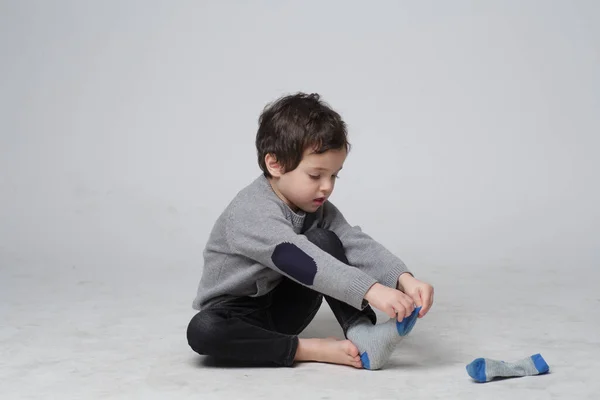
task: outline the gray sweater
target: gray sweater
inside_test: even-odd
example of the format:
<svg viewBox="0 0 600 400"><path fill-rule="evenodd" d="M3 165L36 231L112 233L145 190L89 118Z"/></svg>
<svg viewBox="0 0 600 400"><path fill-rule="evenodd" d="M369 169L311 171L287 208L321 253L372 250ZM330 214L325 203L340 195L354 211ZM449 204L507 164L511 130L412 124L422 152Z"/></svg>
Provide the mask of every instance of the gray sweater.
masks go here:
<svg viewBox="0 0 600 400"><path fill-rule="evenodd" d="M209 307L230 296L262 296L272 290L285 276L300 284L361 309L367 305L364 297L369 288L377 282L390 287L396 287L399 276L409 270L401 260L357 227L350 226L342 214L331 202L327 201L314 213L294 212L276 195L266 177L261 175L238 193L218 218L212 229L204 253L204 267L192 308L199 310ZM309 241L302 233L316 227L324 228L334 231L342 242L350 265L344 264Z"/></svg>

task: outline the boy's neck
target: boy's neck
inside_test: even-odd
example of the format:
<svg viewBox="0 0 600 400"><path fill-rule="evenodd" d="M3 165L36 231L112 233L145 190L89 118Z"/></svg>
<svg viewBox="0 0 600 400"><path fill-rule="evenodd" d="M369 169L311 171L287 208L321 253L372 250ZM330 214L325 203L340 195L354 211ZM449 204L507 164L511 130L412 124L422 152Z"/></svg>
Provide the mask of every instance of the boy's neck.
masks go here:
<svg viewBox="0 0 600 400"><path fill-rule="evenodd" d="M277 186L277 178L276 178L270 177L272 178L267 178L267 180L273 191L277 196L277 197L285 203L294 213L298 213L300 210L298 207L293 204L288 200L283 195L279 190Z"/></svg>

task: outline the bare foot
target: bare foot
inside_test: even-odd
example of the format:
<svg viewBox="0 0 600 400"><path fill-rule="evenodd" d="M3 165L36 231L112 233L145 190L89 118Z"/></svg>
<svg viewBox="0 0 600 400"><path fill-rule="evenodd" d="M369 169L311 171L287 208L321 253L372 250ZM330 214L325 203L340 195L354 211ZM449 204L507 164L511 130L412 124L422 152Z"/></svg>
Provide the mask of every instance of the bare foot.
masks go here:
<svg viewBox="0 0 600 400"><path fill-rule="evenodd" d="M299 339L298 347L295 358L296 361L312 361L337 364L352 366L356 368L362 368L362 364L357 347L350 340L337 340L333 338L324 339L316 338L314 339Z"/></svg>

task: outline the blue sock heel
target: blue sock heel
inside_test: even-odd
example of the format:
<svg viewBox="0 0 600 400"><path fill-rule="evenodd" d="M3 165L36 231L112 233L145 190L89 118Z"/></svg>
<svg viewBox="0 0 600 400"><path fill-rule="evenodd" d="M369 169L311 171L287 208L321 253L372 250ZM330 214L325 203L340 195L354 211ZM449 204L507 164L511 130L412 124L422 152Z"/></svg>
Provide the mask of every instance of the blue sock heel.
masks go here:
<svg viewBox="0 0 600 400"><path fill-rule="evenodd" d="M365 352L360 355L360 358L363 366L363 368L367 369L371 369L370 362L367 351Z"/></svg>

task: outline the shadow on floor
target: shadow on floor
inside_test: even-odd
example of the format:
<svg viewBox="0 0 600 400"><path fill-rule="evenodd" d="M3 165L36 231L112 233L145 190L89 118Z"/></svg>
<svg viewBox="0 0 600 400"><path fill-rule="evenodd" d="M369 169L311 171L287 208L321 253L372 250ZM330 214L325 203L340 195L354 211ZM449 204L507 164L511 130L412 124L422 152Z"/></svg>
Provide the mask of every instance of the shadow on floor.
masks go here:
<svg viewBox="0 0 600 400"><path fill-rule="evenodd" d="M413 369L438 367L448 365L455 365L462 362L461 356L451 343L446 343L439 337L432 332L418 332L418 335L407 337L396 349L393 355L387 364L386 369L399 368L397 369L409 368Z"/></svg>
<svg viewBox="0 0 600 400"><path fill-rule="evenodd" d="M219 359L213 357L205 356L198 356L193 358L191 362L194 366L198 367L221 368L225 369L226 368L235 369L254 368L282 368L274 364L268 363L258 363L246 362L237 360Z"/></svg>

